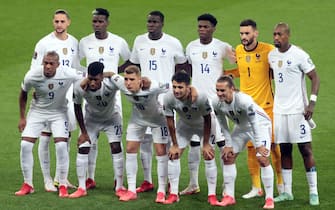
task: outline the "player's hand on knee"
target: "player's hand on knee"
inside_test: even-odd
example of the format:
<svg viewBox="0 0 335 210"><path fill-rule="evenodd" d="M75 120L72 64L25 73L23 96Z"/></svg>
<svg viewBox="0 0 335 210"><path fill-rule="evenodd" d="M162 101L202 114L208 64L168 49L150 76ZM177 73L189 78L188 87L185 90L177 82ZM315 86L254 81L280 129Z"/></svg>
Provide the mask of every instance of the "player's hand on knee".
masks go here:
<svg viewBox="0 0 335 210"><path fill-rule="evenodd" d="M90 140L89 136L87 135L89 134L83 134L82 132L78 138L77 145L79 146L84 143L87 142L91 143Z"/></svg>
<svg viewBox="0 0 335 210"><path fill-rule="evenodd" d="M265 147L263 145L261 146L256 148L256 152L260 154L261 156L265 157L269 156L269 150Z"/></svg>
<svg viewBox="0 0 335 210"><path fill-rule="evenodd" d="M211 160L215 157L215 153L213 147L210 147L212 146L208 144L204 144L203 147L202 152L203 150L203 156L205 160Z"/></svg>
<svg viewBox="0 0 335 210"><path fill-rule="evenodd" d="M232 147L224 147L222 151L222 156L220 157L224 160L227 160L234 156L233 149Z"/></svg>

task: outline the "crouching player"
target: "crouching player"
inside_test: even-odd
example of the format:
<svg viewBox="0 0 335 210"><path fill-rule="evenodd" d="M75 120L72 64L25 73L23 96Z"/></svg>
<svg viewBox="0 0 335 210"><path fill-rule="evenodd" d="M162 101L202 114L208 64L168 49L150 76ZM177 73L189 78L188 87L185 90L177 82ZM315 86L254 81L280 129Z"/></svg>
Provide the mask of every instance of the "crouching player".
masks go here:
<svg viewBox="0 0 335 210"><path fill-rule="evenodd" d="M172 142L169 152L168 172L168 176L171 187L171 192L164 204L171 204L179 201L178 191L179 179L181 171L180 162L180 158L184 150L188 145L192 136L197 134L202 140L203 150L203 154L205 161L205 166L208 189L208 201L210 205L219 206L222 204L217 201L216 194L217 172L217 168L214 157L215 157L214 149L215 141L215 121L211 116L211 108L207 97L203 94L199 94L196 100L192 103L191 97L190 78L187 74L181 71L175 74L172 78L173 93L166 94L164 98L164 110ZM175 127L174 114L175 110L179 116L179 120Z"/></svg>
<svg viewBox="0 0 335 210"><path fill-rule="evenodd" d="M217 97L213 102L213 107L221 127L223 134L226 139L226 144L222 153L223 163L224 161L223 170L225 189L224 196L221 201L224 206L233 205L236 203L234 194L235 192L235 181L237 173L236 168L235 161L240 151L242 151L249 139L251 139L256 148L257 154L256 152L257 159L261 167L261 177L265 191L265 202L264 209L274 209L273 192L273 187L274 175L272 167L270 164L269 158L271 142L271 121L270 119L263 109L256 104L249 95L240 92L236 89L231 77L227 76L221 76L217 81L216 85ZM229 132L226 116L235 124L232 133Z"/></svg>
<svg viewBox="0 0 335 210"><path fill-rule="evenodd" d="M85 179L86 181L86 174L89 162L89 157L88 157L91 145L97 144L99 132L104 132L107 136L110 146L112 162L113 162L115 182L115 192L117 196L121 196L125 192L125 188L123 186L123 174L124 166L123 153L121 144L122 138L122 121L119 110L115 108L115 95L119 89L110 79L103 76L104 64L100 62L94 62L88 65L88 74L87 78L76 83L74 89L74 105L76 117L81 130L81 133L78 139L78 151L76 163L79 186L77 190L68 197L73 198L77 198L87 195ZM83 117L82 106L83 97L86 101L85 108L85 117Z"/></svg>

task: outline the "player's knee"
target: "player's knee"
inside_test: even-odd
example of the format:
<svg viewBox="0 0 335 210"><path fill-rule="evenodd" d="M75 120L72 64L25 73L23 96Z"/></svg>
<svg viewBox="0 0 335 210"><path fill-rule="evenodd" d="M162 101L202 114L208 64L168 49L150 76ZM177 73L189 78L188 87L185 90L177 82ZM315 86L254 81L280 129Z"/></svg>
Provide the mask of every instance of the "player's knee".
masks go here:
<svg viewBox="0 0 335 210"><path fill-rule="evenodd" d="M110 143L110 147L111 151L112 154L116 154L122 152L122 150L121 143L119 142L112 142L114 143Z"/></svg>
<svg viewBox="0 0 335 210"><path fill-rule="evenodd" d="M90 147L81 147L78 149L78 153L81 154L88 154L90 150Z"/></svg>
<svg viewBox="0 0 335 210"><path fill-rule="evenodd" d="M269 165L270 163L269 159L266 157L260 156L262 157L258 157L257 159L261 167L265 167Z"/></svg>
<svg viewBox="0 0 335 210"><path fill-rule="evenodd" d="M90 146L91 146L89 142L87 141L85 141L85 142L80 145L79 144L78 153L81 154L88 154L90 150Z"/></svg>

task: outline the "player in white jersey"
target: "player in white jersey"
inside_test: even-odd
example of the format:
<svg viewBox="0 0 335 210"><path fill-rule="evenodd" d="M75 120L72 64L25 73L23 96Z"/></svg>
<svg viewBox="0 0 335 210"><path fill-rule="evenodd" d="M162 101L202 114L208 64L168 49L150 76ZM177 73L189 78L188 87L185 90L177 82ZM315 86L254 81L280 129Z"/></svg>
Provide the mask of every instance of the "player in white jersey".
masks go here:
<svg viewBox="0 0 335 210"><path fill-rule="evenodd" d="M83 70L80 66L79 61L78 46L78 42L76 38L66 32L71 23L71 20L68 12L62 9L55 10L53 17L53 23L54 31L44 37L40 40L36 44L32 61L30 69L33 69L37 67L42 65L42 61L45 54L50 51L55 51L59 56L60 66L71 67L81 71ZM49 145L51 133L49 128L47 128L42 131L39 141L38 151L43 177L44 177L45 187L47 191L57 191L54 185L53 187L52 179L50 175L50 164ZM73 89L74 88L70 87L67 94L68 106L69 130L70 132L76 130L76 122L74 113L72 99ZM55 180L56 186L58 182L58 173L56 169ZM68 148L70 148L70 137L68 140ZM68 182L68 187L74 187L73 185Z"/></svg>
<svg viewBox="0 0 335 210"><path fill-rule="evenodd" d="M154 145L156 152L158 185L156 201L157 203L161 203L165 201L165 194L167 174L167 163L168 159L166 149L166 145L168 141L168 132L165 119L163 114L162 108L157 99L159 94L167 92L169 87L168 83L164 84L151 84L150 88L146 90L141 90L142 84L140 70L136 65L129 65L124 72L124 78L118 75L113 75L112 79L124 94L127 99L132 103L132 112L131 117L128 122L127 133L126 137L127 141L126 166L126 170L128 185L128 191L120 196L120 201L128 201L137 199L136 185L137 165L137 152L145 134L146 128L151 127L152 131Z"/></svg>
<svg viewBox="0 0 335 210"><path fill-rule="evenodd" d="M79 147L78 149L76 165L79 184L77 191L73 193L68 197L73 198L78 198L87 195L86 188L86 175L89 162L88 155L91 144L96 144L100 132L105 132L107 136L110 146L112 159L116 181L115 192L119 197L125 190L122 185L123 183L123 171L124 167L123 160L123 153L121 144L122 140L122 121L120 113L115 108L115 95L119 89L115 84L110 81L110 78L104 78L103 76L104 64L100 62L94 62L88 65L87 78L87 85L81 84L86 81L78 81L74 87L74 99L76 118L81 129L81 133L78 142ZM83 99L86 99L85 110L85 117L83 117L82 104Z"/></svg>
<svg viewBox="0 0 335 210"><path fill-rule="evenodd" d="M158 11L153 11L148 14L147 21L147 33L142 34L137 36L135 39L131 56L130 62L137 65L141 68L141 75L161 83L170 83L170 80L176 69L178 70L178 64L183 64L187 61L183 51L182 45L178 39L170 35L163 32L162 30L164 23L164 16L162 12ZM150 130L147 130L144 140L141 144L140 149L140 153L144 174L144 180L141 185L137 188L137 192L143 192L153 190L153 186L151 173L152 159L152 138ZM159 96L159 100L162 104L163 93Z"/></svg>
<svg viewBox="0 0 335 210"><path fill-rule="evenodd" d="M81 78L74 69L67 67L60 66L58 54L54 51L46 53L43 59L43 65L35 67L27 72L21 87L21 92L19 100L20 104L20 120L18 128L22 135L20 158L21 160L21 166L24 178L24 183L19 191L16 192L15 195L22 196L34 192L33 183L33 147L42 130L45 126L49 127L53 134L56 148L56 167L59 172L59 197L68 197L66 180L67 179L69 163L69 155L66 142L69 136L68 119L66 114L67 108L66 93L72 83ZM35 92L27 116L25 115L27 99L28 92L33 88Z"/></svg>
<svg viewBox="0 0 335 210"><path fill-rule="evenodd" d="M275 84L274 110L274 126L275 142L280 145L281 153L282 172L284 184L284 192L274 199L277 202L294 199L292 191L292 171L293 167L292 150L293 143L297 143L301 154L303 158L305 167L307 180L309 185L310 205L319 205L319 200L317 186L317 173L311 145L312 138L311 131L309 124L312 120L315 105L320 84L319 78L316 72L315 67L310 57L306 52L289 42L290 29L287 23L280 23L275 26L273 35L274 43L276 48L269 53L269 62L273 72ZM310 101L308 102L305 79L306 74L311 81L311 92Z"/></svg>
<svg viewBox="0 0 335 210"><path fill-rule="evenodd" d="M178 191L179 183L179 179L181 171L180 164L180 159L184 150L190 142L191 137L194 135L198 135L202 140L203 154L205 161L205 168L208 187L208 202L212 205L219 206L222 204L217 201L216 194L217 170L215 159L215 154L214 149L215 141L213 141L215 134L215 120L211 116L211 112L212 110L207 97L205 94L200 93L194 102L191 101L190 78L187 73L182 71L176 73L172 78L173 93L170 92L164 96L164 110L172 142L169 152L168 173L169 182L171 187L170 194L164 203L167 204L171 204L179 201ZM178 113L179 119L175 127L174 112Z"/></svg>
<svg viewBox="0 0 335 210"><path fill-rule="evenodd" d="M200 92L206 94L211 104L212 99L216 97L215 84L217 78L223 74L224 69L223 64L225 58L231 63L235 62L234 52L231 45L213 37L213 33L216 31L217 20L212 14L203 14L197 17L198 25L198 30L199 38L189 43L186 49L186 54L192 73L192 85ZM188 164L190 175L190 181L187 188L180 192L181 195L187 195L200 192L198 181L198 175L200 160L200 140L198 136L194 136L191 141L188 157ZM220 136L220 127L217 122L217 133L218 139L216 139L217 144L221 150L224 145L224 137Z"/></svg>
<svg viewBox="0 0 335 210"><path fill-rule="evenodd" d="M271 143L272 127L271 120L262 108L256 104L250 96L238 91L235 86L231 77L227 76L220 76L216 83L217 97L213 102L213 107L221 127L223 134L226 138L225 146L222 151L221 154L223 161L223 172L225 188L224 191L222 201L223 206L233 205L236 203L235 198L235 183L237 172L235 162L238 155L245 147L248 141L251 140L257 151L256 156L261 168L261 177L265 191L265 202L264 209L274 209L273 192L274 173L269 159ZM226 117L230 119L234 123L234 127L232 133L230 133Z"/></svg>
<svg viewBox="0 0 335 210"><path fill-rule="evenodd" d="M127 42L121 37L106 30L109 24L109 13L106 9L100 8L96 8L93 12L92 22L92 26L94 31L95 32L81 39L79 43L79 50L80 60L85 59L87 65L91 63L96 61L104 63L104 72L112 72L117 73L118 69L118 65L121 57L123 61L127 61L130 57L130 51ZM88 189L96 187L95 176L95 171L97 155L98 150L97 145L93 142L92 146L89 153L89 163L88 172L87 187ZM122 108L121 97L120 92L117 92L116 99L116 109L120 113L122 119Z"/></svg>

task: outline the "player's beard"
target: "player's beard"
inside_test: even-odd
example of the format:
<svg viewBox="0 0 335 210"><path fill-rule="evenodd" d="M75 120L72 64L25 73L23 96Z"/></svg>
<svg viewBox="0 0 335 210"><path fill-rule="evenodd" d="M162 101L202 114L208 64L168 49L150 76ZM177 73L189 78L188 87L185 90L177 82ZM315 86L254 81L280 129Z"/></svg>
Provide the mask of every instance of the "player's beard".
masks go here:
<svg viewBox="0 0 335 210"><path fill-rule="evenodd" d="M66 31L65 29L57 29L55 30L56 34L61 35L67 32Z"/></svg>
<svg viewBox="0 0 335 210"><path fill-rule="evenodd" d="M252 39L248 40L246 39L242 39L241 41L242 45L244 45L246 47L250 46L254 41L253 37ZM245 42L246 40L246 44Z"/></svg>

